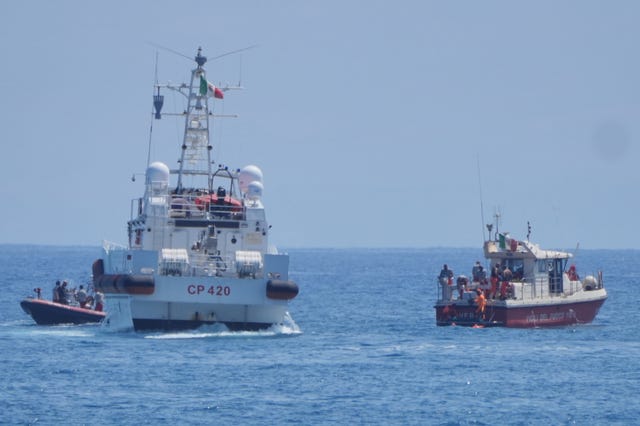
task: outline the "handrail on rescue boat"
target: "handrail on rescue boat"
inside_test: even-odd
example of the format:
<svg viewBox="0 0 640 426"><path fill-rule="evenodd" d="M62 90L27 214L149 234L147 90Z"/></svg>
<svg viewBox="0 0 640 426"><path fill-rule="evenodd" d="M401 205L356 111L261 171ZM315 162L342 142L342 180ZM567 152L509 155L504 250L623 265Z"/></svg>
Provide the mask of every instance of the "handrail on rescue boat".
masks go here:
<svg viewBox="0 0 640 426"><path fill-rule="evenodd" d="M534 283L526 279L507 281L510 287L508 300L532 301L545 298L564 297L570 296L584 290L588 291L593 290L598 290L604 288L601 271L599 271L596 277L589 275L582 281L572 281L568 279L562 281L562 291L550 291L551 282L547 278L539 277ZM444 287L438 278L436 279L437 295L437 300L456 300L473 301L474 297L460 299L456 296L458 293L455 283L448 285L447 293L451 295L451 299L445 299L445 292ZM473 296L477 285L468 288L466 292ZM494 299L489 299L489 301L497 301L501 300L497 297Z"/></svg>

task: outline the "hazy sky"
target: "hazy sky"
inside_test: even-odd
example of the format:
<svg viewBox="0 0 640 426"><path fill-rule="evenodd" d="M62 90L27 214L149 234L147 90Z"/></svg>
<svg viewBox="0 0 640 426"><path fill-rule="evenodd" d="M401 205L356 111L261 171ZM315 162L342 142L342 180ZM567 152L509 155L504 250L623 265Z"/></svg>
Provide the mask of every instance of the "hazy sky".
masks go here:
<svg viewBox="0 0 640 426"><path fill-rule="evenodd" d="M480 247L484 223L498 210L503 214L501 229L524 239L530 221L533 240L547 247L638 248L636 223L639 209L640 37L640 1L183 1L24 1L2 1L0 17L0 134L2 153L0 176L0 243L21 243L100 246L102 239L124 243L132 199L142 195L142 179L131 182L132 173L143 173L146 166L156 51L159 81L187 82L194 63L151 45L150 41L193 57L199 45L209 57L255 44L259 47L206 64L210 81L242 83L246 90L228 93L215 110L240 117L214 123L218 132L213 136L215 160L234 168L256 163L264 172L264 198L274 243L281 247ZM152 159L176 166L183 124L168 118L154 122ZM166 92L165 111L182 108L182 100Z"/></svg>

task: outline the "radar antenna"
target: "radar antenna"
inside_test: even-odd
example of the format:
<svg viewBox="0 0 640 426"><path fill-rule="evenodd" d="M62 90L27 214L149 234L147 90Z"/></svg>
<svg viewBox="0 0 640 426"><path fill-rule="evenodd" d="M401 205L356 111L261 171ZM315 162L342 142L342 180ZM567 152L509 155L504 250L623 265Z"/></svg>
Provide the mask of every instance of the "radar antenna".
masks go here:
<svg viewBox="0 0 640 426"><path fill-rule="evenodd" d="M146 42L149 44L159 49L161 49L190 60L193 60L193 57L187 55L167 47L158 44L153 42ZM209 60L214 60L230 55L254 48L259 46L258 44L254 44L244 48L238 49L221 54L214 57ZM201 46L198 49L198 54L195 59L199 66L203 66L207 62L207 58L201 55ZM200 63L199 60L204 60L204 62Z"/></svg>

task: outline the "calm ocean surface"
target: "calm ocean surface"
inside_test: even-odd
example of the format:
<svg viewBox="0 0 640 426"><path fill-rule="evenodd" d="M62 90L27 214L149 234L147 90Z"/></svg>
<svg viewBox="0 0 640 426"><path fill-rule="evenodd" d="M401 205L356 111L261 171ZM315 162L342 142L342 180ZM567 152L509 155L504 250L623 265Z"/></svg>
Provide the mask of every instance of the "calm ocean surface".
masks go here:
<svg viewBox="0 0 640 426"><path fill-rule="evenodd" d="M290 306L293 323L262 333L231 333L215 328L175 334L115 333L96 325L39 327L19 308L19 301L39 285L48 299L55 279L68 278L76 285L89 281L91 263L101 253L97 247L0 246L2 293L0 300L0 396L0 424L206 424L227 425L318 424L475 424L480 425L513 424L551 425L637 424L640 418L640 250L580 250L575 260L582 276L602 268L609 297L593 324L553 329L476 329L434 326L435 277L445 261L458 273L469 274L474 261L481 258L481 249L344 249L291 249L291 277L300 285L301 293Z"/></svg>

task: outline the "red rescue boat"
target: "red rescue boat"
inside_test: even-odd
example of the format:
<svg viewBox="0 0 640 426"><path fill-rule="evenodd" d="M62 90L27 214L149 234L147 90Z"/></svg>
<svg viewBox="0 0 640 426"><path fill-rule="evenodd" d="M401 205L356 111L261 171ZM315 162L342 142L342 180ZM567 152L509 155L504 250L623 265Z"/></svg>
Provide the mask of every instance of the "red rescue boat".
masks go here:
<svg viewBox="0 0 640 426"><path fill-rule="evenodd" d="M510 237L508 233L499 233L496 226L495 239L484 242L484 255L488 264L486 269L477 261L470 278L460 274L454 281L452 271L445 267L439 276L438 297L435 305L437 326L462 325L477 327L498 326L520 328L563 326L592 322L607 298L601 271L580 279L574 264L569 267L568 262L573 255L566 252L542 249L537 245L528 241L520 241ZM488 225L489 234L493 225Z"/></svg>

